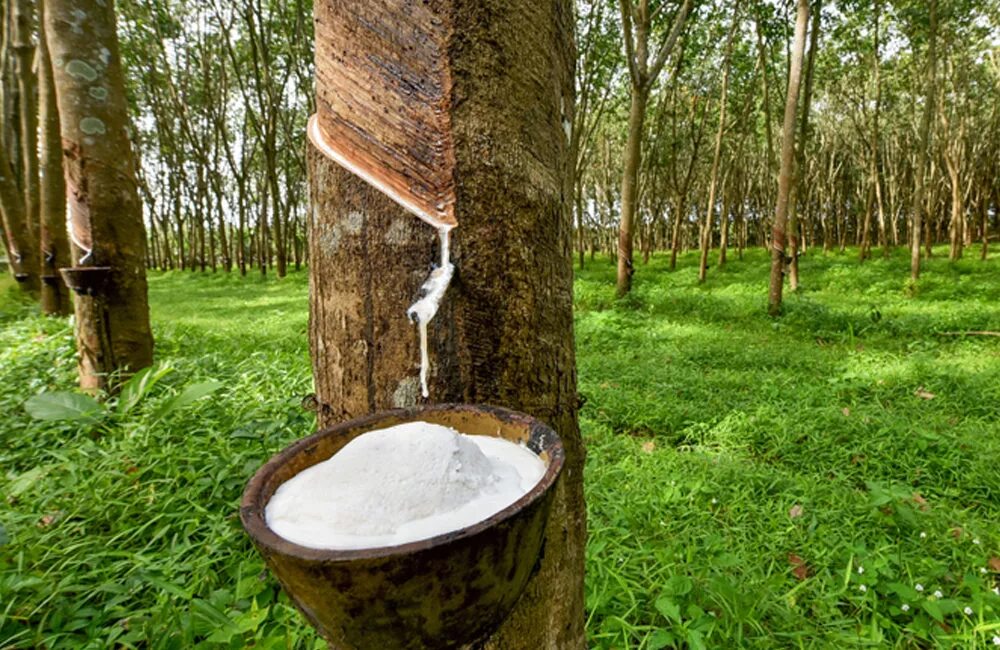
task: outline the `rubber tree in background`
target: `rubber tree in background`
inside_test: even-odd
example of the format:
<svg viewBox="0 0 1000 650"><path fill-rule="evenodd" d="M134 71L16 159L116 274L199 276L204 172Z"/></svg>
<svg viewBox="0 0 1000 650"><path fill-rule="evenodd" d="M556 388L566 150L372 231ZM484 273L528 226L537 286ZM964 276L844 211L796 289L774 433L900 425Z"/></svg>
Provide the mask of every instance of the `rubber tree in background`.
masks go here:
<svg viewBox="0 0 1000 650"><path fill-rule="evenodd" d="M633 250L635 215L638 198L638 179L641 166L643 132L650 93L683 29L694 0L685 0L677 10L670 31L651 59L650 40L655 16L663 7L651 8L649 0L639 0L638 5L631 0L620 0L625 52L630 81L630 107L628 121L628 131L623 160L623 172L621 186L621 218L618 247L617 296L623 296L631 290L631 280L633 272Z"/></svg>
<svg viewBox="0 0 1000 650"><path fill-rule="evenodd" d="M81 267L109 267L103 281L91 283L94 289L76 298L76 333L81 387L87 390L107 390L113 392L122 378L152 363L153 342L150 330L145 263L145 234L127 126L127 104L118 44L113 0L46 0L44 29L51 58L60 122L71 230L74 236L74 258Z"/></svg>
<svg viewBox="0 0 1000 650"><path fill-rule="evenodd" d="M454 214L458 224L451 234L455 276L429 329L431 366L430 391L432 401L492 404L520 410L542 419L558 431L566 447L566 464L557 488L542 563L510 617L485 647L528 650L585 648L583 601L585 522L582 443L578 429L576 379L572 319L572 162L565 125L573 122L573 12L570 0L434 0L420 10L435 12L432 24L447 26L439 59L418 62L397 43L394 47L375 30L361 30L366 36L333 46L319 27L329 25L335 12L351 11L352 3L318 0L315 7L317 21L316 64L320 124L329 100L322 85L346 47L363 61L368 47L401 64L404 81L414 65L449 70L445 84L410 79L445 114L454 156ZM405 316L439 251L435 230L310 145L310 341L320 427L376 411L420 404L418 333ZM393 3L382 1L364 5L366 11L395 11ZM372 111L384 105L368 96ZM409 144L417 151L424 144L414 138Z"/></svg>
<svg viewBox="0 0 1000 650"><path fill-rule="evenodd" d="M795 155L795 126L806 34L810 10L808 0L798 0L797 16L788 77L787 92L782 137L781 162L777 203L772 231L772 257L770 278L768 311L773 317L781 314L784 278L786 262L785 258L786 236L791 191L793 182Z"/></svg>
<svg viewBox="0 0 1000 650"><path fill-rule="evenodd" d="M33 6L31 0L14 0L10 6L9 45L14 60L13 73L17 83L17 113L19 121L16 125L9 123L12 116L5 110L0 122L2 128L17 132L18 146L0 153L0 194L8 252L11 256L11 269L23 290L36 295L40 288L37 226L38 204L37 112L35 102L35 79L32 64L35 56ZM5 83L6 90L13 91L14 83ZM15 108L13 100L8 108Z"/></svg>
<svg viewBox="0 0 1000 650"><path fill-rule="evenodd" d="M59 276L58 269L70 266L70 261L66 222L66 194L63 168L60 126L53 75L46 40L43 33L38 45L38 72L40 143L40 180L39 197L41 276L41 306L43 313L54 315L65 315L73 311L70 291ZM40 16L44 16L45 0L40 0L39 5ZM40 28L44 29L44 18L39 18Z"/></svg>
<svg viewBox="0 0 1000 650"><path fill-rule="evenodd" d="M936 88L936 69L937 65L936 42L938 21L937 14L937 0L929 0L928 5L929 12L928 55L926 66L925 96L917 143L917 156L914 173L915 180L911 206L912 223L911 232L911 281L915 282L919 279L921 256L921 238L923 227L924 196L927 177L929 150L933 136L932 127L932 119L935 109L937 93Z"/></svg>

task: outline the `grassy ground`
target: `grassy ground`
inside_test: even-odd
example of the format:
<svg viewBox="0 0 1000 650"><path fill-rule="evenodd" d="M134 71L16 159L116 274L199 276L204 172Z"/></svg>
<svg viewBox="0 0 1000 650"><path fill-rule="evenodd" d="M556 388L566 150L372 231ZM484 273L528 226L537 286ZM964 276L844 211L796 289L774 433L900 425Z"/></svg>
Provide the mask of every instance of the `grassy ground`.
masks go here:
<svg viewBox="0 0 1000 650"><path fill-rule="evenodd" d="M591 531L587 563L588 630L593 648L697 648L992 647L1000 626L1000 484L1000 339L943 335L943 331L1000 330L1000 262L933 260L913 296L906 288L906 254L858 266L853 255L803 260L804 291L789 297L783 319L765 317L766 259L757 251L698 285L691 255L671 274L661 258L638 269L634 294L623 302L613 300L613 267L604 259L590 264L577 278L577 331L583 430L588 444L587 489ZM0 648L209 647L319 647L253 553L238 526L234 509L246 478L270 454L311 429L312 420L299 404L311 385L306 339L306 275L297 273L282 282L173 273L151 278L151 299L159 359L171 370L127 414L108 413L89 425L32 422L22 407L26 398L44 390L69 388L74 374L71 328L63 321L35 318L0 284L0 579ZM213 378L226 387L182 410L168 410L169 400L188 386Z"/></svg>

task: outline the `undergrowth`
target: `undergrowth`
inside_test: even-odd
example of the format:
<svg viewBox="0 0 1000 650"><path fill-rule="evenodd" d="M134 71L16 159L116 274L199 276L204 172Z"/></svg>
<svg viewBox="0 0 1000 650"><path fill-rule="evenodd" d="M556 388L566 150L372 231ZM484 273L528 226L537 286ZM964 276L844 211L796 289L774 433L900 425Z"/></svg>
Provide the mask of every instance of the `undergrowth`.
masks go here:
<svg viewBox="0 0 1000 650"><path fill-rule="evenodd" d="M777 320L765 315L767 262L762 251L751 251L699 285L691 254L671 274L661 256L637 270L633 295L614 300L614 267L599 257L578 274L576 328L583 431L588 448L587 630L592 648L695 648L992 647L1000 632L1000 470L1000 339L955 333L1000 329L1000 270L996 262L931 260L915 290L908 290L906 252L859 265L853 255L809 255L802 260L803 289L787 297L785 314ZM312 389L307 343L307 277L303 271L282 280L174 273L151 275L150 293L160 379L128 410L76 425L33 420L24 403L42 392L71 389L76 375L70 321L42 318L0 282L0 584L0 648L303 648L322 647L269 576L238 525L237 502L247 478L269 455L311 430L315 422L300 402ZM166 407L188 388L216 381L224 387L180 410Z"/></svg>

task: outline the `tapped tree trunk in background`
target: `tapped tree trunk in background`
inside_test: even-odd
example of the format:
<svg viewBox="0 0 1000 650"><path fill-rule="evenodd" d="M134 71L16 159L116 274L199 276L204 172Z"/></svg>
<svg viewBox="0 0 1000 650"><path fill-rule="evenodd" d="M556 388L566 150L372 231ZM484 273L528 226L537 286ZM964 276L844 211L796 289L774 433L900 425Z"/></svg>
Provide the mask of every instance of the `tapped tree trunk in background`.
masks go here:
<svg viewBox="0 0 1000 650"><path fill-rule="evenodd" d="M12 116L5 109L0 120L0 132L11 127L18 133L19 147L8 152L1 136L0 139L0 182L0 211L2 211L8 251L11 256L11 270L21 287L34 296L40 289L40 270L37 248L37 199L38 195L37 136L31 125L36 125L37 115L34 103L34 74L32 68L35 47L32 41L33 25L32 3L28 0L15 0L12 4L7 34L14 61L13 69L18 88L17 112L21 119L17 125L8 124ZM22 183L17 182L16 172L22 172ZM3 19L7 20L6 6ZM14 86L5 84L9 90Z"/></svg>
<svg viewBox="0 0 1000 650"><path fill-rule="evenodd" d="M37 77L34 66L36 49L33 37L35 31L34 0L15 0L14 9L13 42L18 86L20 158L21 185L24 198L27 224L32 242L38 242L39 218L39 179ZM33 289L38 287L39 270L36 256L33 262L34 266L30 272Z"/></svg>
<svg viewBox="0 0 1000 650"><path fill-rule="evenodd" d="M11 258L10 270L22 288L30 294L36 294L39 289L37 246L29 228L26 208L23 195L17 185L14 169L7 155L6 148L0 145L0 212L3 218L3 228L7 250Z"/></svg>
<svg viewBox="0 0 1000 650"><path fill-rule="evenodd" d="M72 311L72 302L69 289L60 278L58 269L71 266L66 224L66 195L63 169L60 125L51 62L43 32L44 22L45 0L41 0L39 4L40 20L40 33L38 53L39 103L39 120L41 128L40 174L40 244L42 283L42 294L41 305L43 313L54 315L66 315Z"/></svg>
<svg viewBox="0 0 1000 650"><path fill-rule="evenodd" d="M573 116L573 10L568 0L540 4L531 0L438 0L427 6L449 29L443 62L450 70L450 83L441 90L454 144L455 229L451 235L455 276L429 329L431 399L435 402L494 404L524 411L550 424L561 436L568 452L552 510L543 560L512 614L485 647L509 650L585 649L583 602L584 521L582 441L578 430L576 380L572 325L572 165L563 124ZM310 146L310 339L320 427L376 411L420 403L418 333L405 316L438 253L437 233L378 191ZM333 12L350 11L351 3L321 0L314 5L318 24L329 24ZM317 30L317 76L321 81L332 65L321 31ZM380 45L359 38L348 46L357 50ZM408 56L399 48L391 55Z"/></svg>
<svg viewBox="0 0 1000 650"><path fill-rule="evenodd" d="M795 150L795 123L805 41L805 35L809 17L809 7L808 0L798 0L798 5L794 41L791 53L782 139L781 162L777 203L772 235L772 257L769 293L769 315L778 316L781 312L785 262L786 229L789 209L789 201L793 183Z"/></svg>
<svg viewBox="0 0 1000 650"><path fill-rule="evenodd" d="M71 226L78 242L92 250L77 251L82 265L111 268L107 283L91 295L79 295L76 301L76 330L81 388L116 391L118 382L128 374L152 364L153 339L150 331L145 264L145 233L127 129L127 105L112 0L46 0L45 32L53 70L60 121Z"/></svg>

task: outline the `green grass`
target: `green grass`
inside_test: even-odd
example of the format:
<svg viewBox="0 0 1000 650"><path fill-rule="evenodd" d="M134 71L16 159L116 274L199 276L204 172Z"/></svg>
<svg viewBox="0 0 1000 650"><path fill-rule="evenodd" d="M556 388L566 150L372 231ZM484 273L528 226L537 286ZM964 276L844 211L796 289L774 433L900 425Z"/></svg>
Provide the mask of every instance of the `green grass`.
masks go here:
<svg viewBox="0 0 1000 650"><path fill-rule="evenodd" d="M999 572L981 573L1000 548L1000 339L942 335L952 331L1000 329L1000 262L932 260L915 291L908 291L906 252L859 266L853 255L803 258L803 291L788 297L782 319L765 316L767 262L761 250L698 283L692 254L681 257L679 270L670 274L662 257L637 270L633 295L622 301L613 300L614 267L604 258L589 264L576 280L577 336L583 431L588 447L587 482L590 534L587 562L588 632L592 648L706 647L710 648L987 647L1000 632ZM299 402L311 389L307 341L307 276L299 272L282 281L175 273L152 276L150 290L158 358L172 369L132 413L88 427L31 421L21 406L40 391L71 388L75 371L70 327L65 321L39 318L0 285L0 579L0 648L211 647L321 647L264 570L239 527L235 507L246 479L268 456L314 426ZM186 385L210 379L223 381L226 389L158 420L159 409Z"/></svg>

